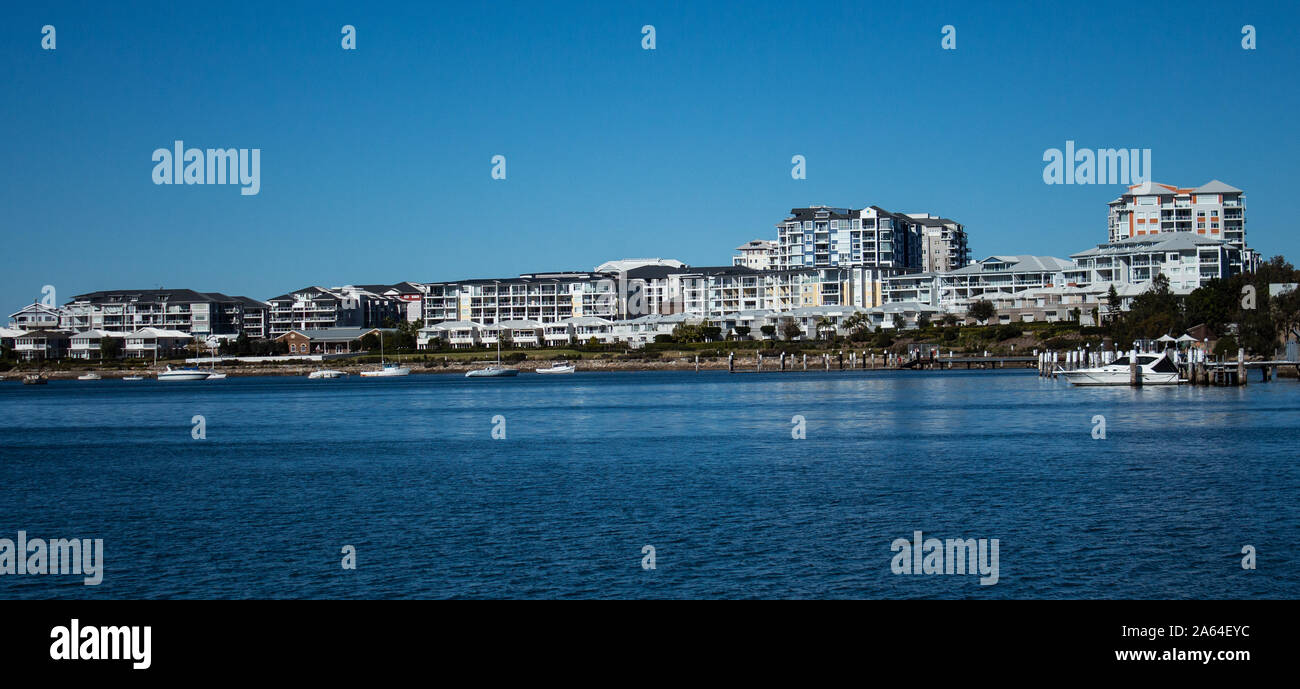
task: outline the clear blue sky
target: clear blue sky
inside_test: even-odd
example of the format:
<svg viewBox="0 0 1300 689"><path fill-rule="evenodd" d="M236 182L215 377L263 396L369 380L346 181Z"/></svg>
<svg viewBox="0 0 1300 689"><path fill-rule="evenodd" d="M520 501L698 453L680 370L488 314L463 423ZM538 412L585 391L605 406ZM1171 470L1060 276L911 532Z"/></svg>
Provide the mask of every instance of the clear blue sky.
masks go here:
<svg viewBox="0 0 1300 689"><path fill-rule="evenodd" d="M1263 253L1300 259L1296 230L1300 41L1300 13L1292 3L916 3L754 2L163 3L6 3L0 11L0 130L0 222L5 258L0 272L0 306L16 310L54 283L60 300L95 289L182 287L267 298L310 284L328 285L504 276L533 270L588 269L613 257L666 256L702 266L728 263L734 247L752 238L770 238L790 207L816 203L938 213L966 223L974 254L1027 253L1066 256L1105 239L1105 203L1119 194L1119 186L1049 186L1042 183L1043 151L1073 138L1081 148L1151 147L1156 181L1195 186L1215 178L1247 190L1249 244ZM156 186L151 152L178 139L197 147L261 148L261 194L244 197L232 186ZM506 154L508 180L490 179L490 157ZM340 27L357 26L358 50L342 51ZM808 179L791 180L790 157L807 156ZM1241 25L1257 27L1258 50L1241 49ZM939 49L944 24L957 27L957 51ZM657 50L641 50L641 25L657 27ZM57 50L39 49L44 24L57 27Z"/></svg>

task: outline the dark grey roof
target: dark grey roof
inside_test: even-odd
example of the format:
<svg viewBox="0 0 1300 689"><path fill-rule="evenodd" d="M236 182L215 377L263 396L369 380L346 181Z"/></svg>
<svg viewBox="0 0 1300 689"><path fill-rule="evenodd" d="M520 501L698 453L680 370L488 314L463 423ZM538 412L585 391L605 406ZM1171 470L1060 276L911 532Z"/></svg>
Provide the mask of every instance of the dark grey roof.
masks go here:
<svg viewBox="0 0 1300 689"><path fill-rule="evenodd" d="M104 290L73 296L74 301L84 301L92 303L124 303L164 301L174 303L206 303L229 300L229 298L219 293L202 293L188 289L153 289L151 290Z"/></svg>

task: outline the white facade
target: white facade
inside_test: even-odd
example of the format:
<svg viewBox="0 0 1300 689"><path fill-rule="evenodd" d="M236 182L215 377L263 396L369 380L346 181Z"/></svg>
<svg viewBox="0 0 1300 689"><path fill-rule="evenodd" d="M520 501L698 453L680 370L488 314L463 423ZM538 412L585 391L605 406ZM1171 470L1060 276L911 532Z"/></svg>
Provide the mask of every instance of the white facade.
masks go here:
<svg viewBox="0 0 1300 689"><path fill-rule="evenodd" d="M1148 283L1158 274L1166 275L1174 292L1185 293L1200 287L1210 280L1226 278L1233 274L1234 266L1240 264L1240 251L1234 246L1224 241L1193 234L1177 233L1161 233L1112 241L1073 255L1076 267L1065 271L1066 283L1080 286L1103 282L1142 285Z"/></svg>
<svg viewBox="0 0 1300 689"><path fill-rule="evenodd" d="M1108 240L1113 243L1124 239L1173 233L1221 240L1238 250L1238 257L1231 267L1233 272L1251 272L1257 268L1258 256L1246 247L1245 208L1244 191L1213 179L1200 187L1186 188L1152 182L1130 186L1124 194L1108 204Z"/></svg>
<svg viewBox="0 0 1300 689"><path fill-rule="evenodd" d="M759 240L751 241L736 248L738 254L733 257L733 265L745 267L760 271L778 268L778 242L771 240Z"/></svg>

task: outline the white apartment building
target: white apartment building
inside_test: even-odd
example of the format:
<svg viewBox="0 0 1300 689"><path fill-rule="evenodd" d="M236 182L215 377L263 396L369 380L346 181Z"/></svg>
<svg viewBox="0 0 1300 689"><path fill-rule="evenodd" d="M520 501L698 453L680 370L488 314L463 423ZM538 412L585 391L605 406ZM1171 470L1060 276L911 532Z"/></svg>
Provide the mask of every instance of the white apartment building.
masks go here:
<svg viewBox="0 0 1300 689"><path fill-rule="evenodd" d="M1172 291L1184 294L1202 286L1210 280L1230 277L1241 263L1240 250L1228 242L1199 234L1181 233L1156 233L1115 240L1072 255L1076 267L1065 271L1066 284L1082 286L1106 282L1134 284L1145 284L1160 273L1168 277Z"/></svg>
<svg viewBox="0 0 1300 689"><path fill-rule="evenodd" d="M378 294L363 287L349 286L327 288L311 286L270 299L268 313L268 337L277 338L291 331L321 330L344 327L353 328L374 328L385 327L387 321L397 321L405 317L403 301L392 297Z"/></svg>
<svg viewBox="0 0 1300 689"><path fill-rule="evenodd" d="M769 270L777 268L779 247L777 241L757 239L735 248L738 253L733 259L733 266L747 267L756 270Z"/></svg>
<svg viewBox="0 0 1300 689"><path fill-rule="evenodd" d="M1224 241L1238 251L1238 257L1231 267L1232 272L1253 272L1258 266L1258 255L1246 247L1245 208L1244 191L1213 179L1200 187L1188 188L1153 182L1130 186L1125 193L1108 204L1108 238L1110 242L1156 234L1180 233Z"/></svg>
<svg viewBox="0 0 1300 689"><path fill-rule="evenodd" d="M555 323L577 316L618 317L619 307L617 275L597 272L553 272L524 274L516 278L478 279L424 284L424 323L426 328L443 322L464 321L485 325L512 320L534 321L542 324Z"/></svg>
<svg viewBox="0 0 1300 689"><path fill-rule="evenodd" d="M992 256L964 267L938 275L938 306L946 311L964 313L974 301L990 300L997 295L1010 295L1026 290L1061 285L1065 283L1065 272L1075 267L1073 261L1047 256L1015 255Z"/></svg>
<svg viewBox="0 0 1300 689"><path fill-rule="evenodd" d="M63 307L62 328L76 331L101 330L117 333L130 333L146 328L163 328L201 336L222 335L235 336L242 332L252 337L263 337L267 303L243 297L231 297L221 293L203 293L187 289L156 289L152 290L108 290L79 295Z"/></svg>

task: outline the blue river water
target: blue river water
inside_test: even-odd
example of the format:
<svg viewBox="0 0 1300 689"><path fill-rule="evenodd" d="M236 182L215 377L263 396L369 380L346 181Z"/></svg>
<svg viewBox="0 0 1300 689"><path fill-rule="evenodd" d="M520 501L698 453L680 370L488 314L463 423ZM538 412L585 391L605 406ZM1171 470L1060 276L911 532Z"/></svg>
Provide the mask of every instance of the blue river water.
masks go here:
<svg viewBox="0 0 1300 689"><path fill-rule="evenodd" d="M0 598L619 598L1294 598L1300 595L1300 383L1288 380L1237 388L1076 388L1023 371L883 372L613 372L491 380L432 374L388 379L235 378L209 382L54 381L43 387L0 382L0 538L102 538L103 583L88 587L75 575L0 575ZM981 586L979 574L895 574L893 541L923 538L999 540L998 583ZM355 570L342 567L345 545L355 547ZM1255 552L1255 570L1241 566L1248 544ZM201 415L206 438L195 439L195 417Z"/></svg>

